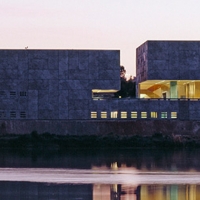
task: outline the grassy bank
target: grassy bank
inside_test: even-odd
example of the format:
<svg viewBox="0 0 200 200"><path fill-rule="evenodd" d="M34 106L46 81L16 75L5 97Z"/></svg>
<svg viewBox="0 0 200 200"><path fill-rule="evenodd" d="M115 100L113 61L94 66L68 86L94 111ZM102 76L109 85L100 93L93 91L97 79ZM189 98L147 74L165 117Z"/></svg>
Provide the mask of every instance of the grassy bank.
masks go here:
<svg viewBox="0 0 200 200"><path fill-rule="evenodd" d="M20 135L0 135L0 148L35 149L41 149L45 148L56 149L62 149L64 150L76 148L86 148L84 149L90 148L97 149L112 148L116 149L123 148L169 148L167 147L176 148L200 147L200 137L194 135L186 136L182 136L164 135L157 133L151 136L142 136L138 135L132 136L121 136L113 134L97 136L95 135L72 136L66 135L55 135L47 133L39 134L35 131L30 134Z"/></svg>

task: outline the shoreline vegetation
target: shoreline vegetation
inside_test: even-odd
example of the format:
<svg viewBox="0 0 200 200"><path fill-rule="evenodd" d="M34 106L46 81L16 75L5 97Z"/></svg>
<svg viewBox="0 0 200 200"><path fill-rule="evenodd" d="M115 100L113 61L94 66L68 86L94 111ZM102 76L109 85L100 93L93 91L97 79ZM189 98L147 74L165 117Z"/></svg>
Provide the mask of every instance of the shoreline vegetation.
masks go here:
<svg viewBox="0 0 200 200"><path fill-rule="evenodd" d="M58 150L81 149L133 149L138 148L149 149L160 148L158 149L173 148L200 148L200 136L191 134L192 135L164 135L160 133L156 133L151 136L133 135L117 135L112 133L105 135L57 135L48 133L38 134L36 130L32 132L33 133L20 135L10 134L0 135L0 148L3 149L53 149Z"/></svg>

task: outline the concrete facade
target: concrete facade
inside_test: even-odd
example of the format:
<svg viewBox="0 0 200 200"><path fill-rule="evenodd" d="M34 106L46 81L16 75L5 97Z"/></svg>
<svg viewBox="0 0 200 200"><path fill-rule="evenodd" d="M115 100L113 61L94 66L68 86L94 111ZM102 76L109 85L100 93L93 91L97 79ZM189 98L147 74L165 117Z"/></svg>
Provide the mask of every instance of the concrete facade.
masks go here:
<svg viewBox="0 0 200 200"><path fill-rule="evenodd" d="M92 89L107 89L120 90L120 80L119 76L120 70L120 58L119 51L111 50L0 50L0 119L88 119L90 116L90 102L92 99Z"/></svg>
<svg viewBox="0 0 200 200"><path fill-rule="evenodd" d="M136 72L137 82L139 83L143 81L150 80L200 80L200 41L147 41L136 49Z"/></svg>

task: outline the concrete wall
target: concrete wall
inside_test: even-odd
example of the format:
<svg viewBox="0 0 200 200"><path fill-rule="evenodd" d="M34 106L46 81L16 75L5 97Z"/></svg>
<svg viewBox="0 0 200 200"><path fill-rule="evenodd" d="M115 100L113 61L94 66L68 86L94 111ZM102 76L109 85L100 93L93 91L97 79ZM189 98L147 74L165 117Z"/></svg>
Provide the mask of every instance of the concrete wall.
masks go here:
<svg viewBox="0 0 200 200"><path fill-rule="evenodd" d="M148 56L147 58L148 52L148 42L146 42L140 46L136 49L136 79L137 83L139 83L147 80L148 78Z"/></svg>
<svg viewBox="0 0 200 200"><path fill-rule="evenodd" d="M92 89L111 89L120 90L120 55L118 50L0 50L0 119L88 119L90 115L89 101L92 97Z"/></svg>
<svg viewBox="0 0 200 200"><path fill-rule="evenodd" d="M136 59L137 57L136 65L136 69L137 79L138 83L147 80L200 80L200 41L148 41L137 48L136 53Z"/></svg>

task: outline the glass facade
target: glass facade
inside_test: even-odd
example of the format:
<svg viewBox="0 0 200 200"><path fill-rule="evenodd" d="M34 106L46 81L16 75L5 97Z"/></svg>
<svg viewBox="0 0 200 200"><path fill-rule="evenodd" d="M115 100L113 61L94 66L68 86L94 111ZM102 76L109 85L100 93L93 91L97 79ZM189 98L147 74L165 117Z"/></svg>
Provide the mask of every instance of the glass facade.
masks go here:
<svg viewBox="0 0 200 200"><path fill-rule="evenodd" d="M161 98L165 99L168 98L172 99L183 98L200 98L200 81L198 80L161 80L163 81L157 80L149 80L139 84L138 89L138 97L141 98Z"/></svg>

